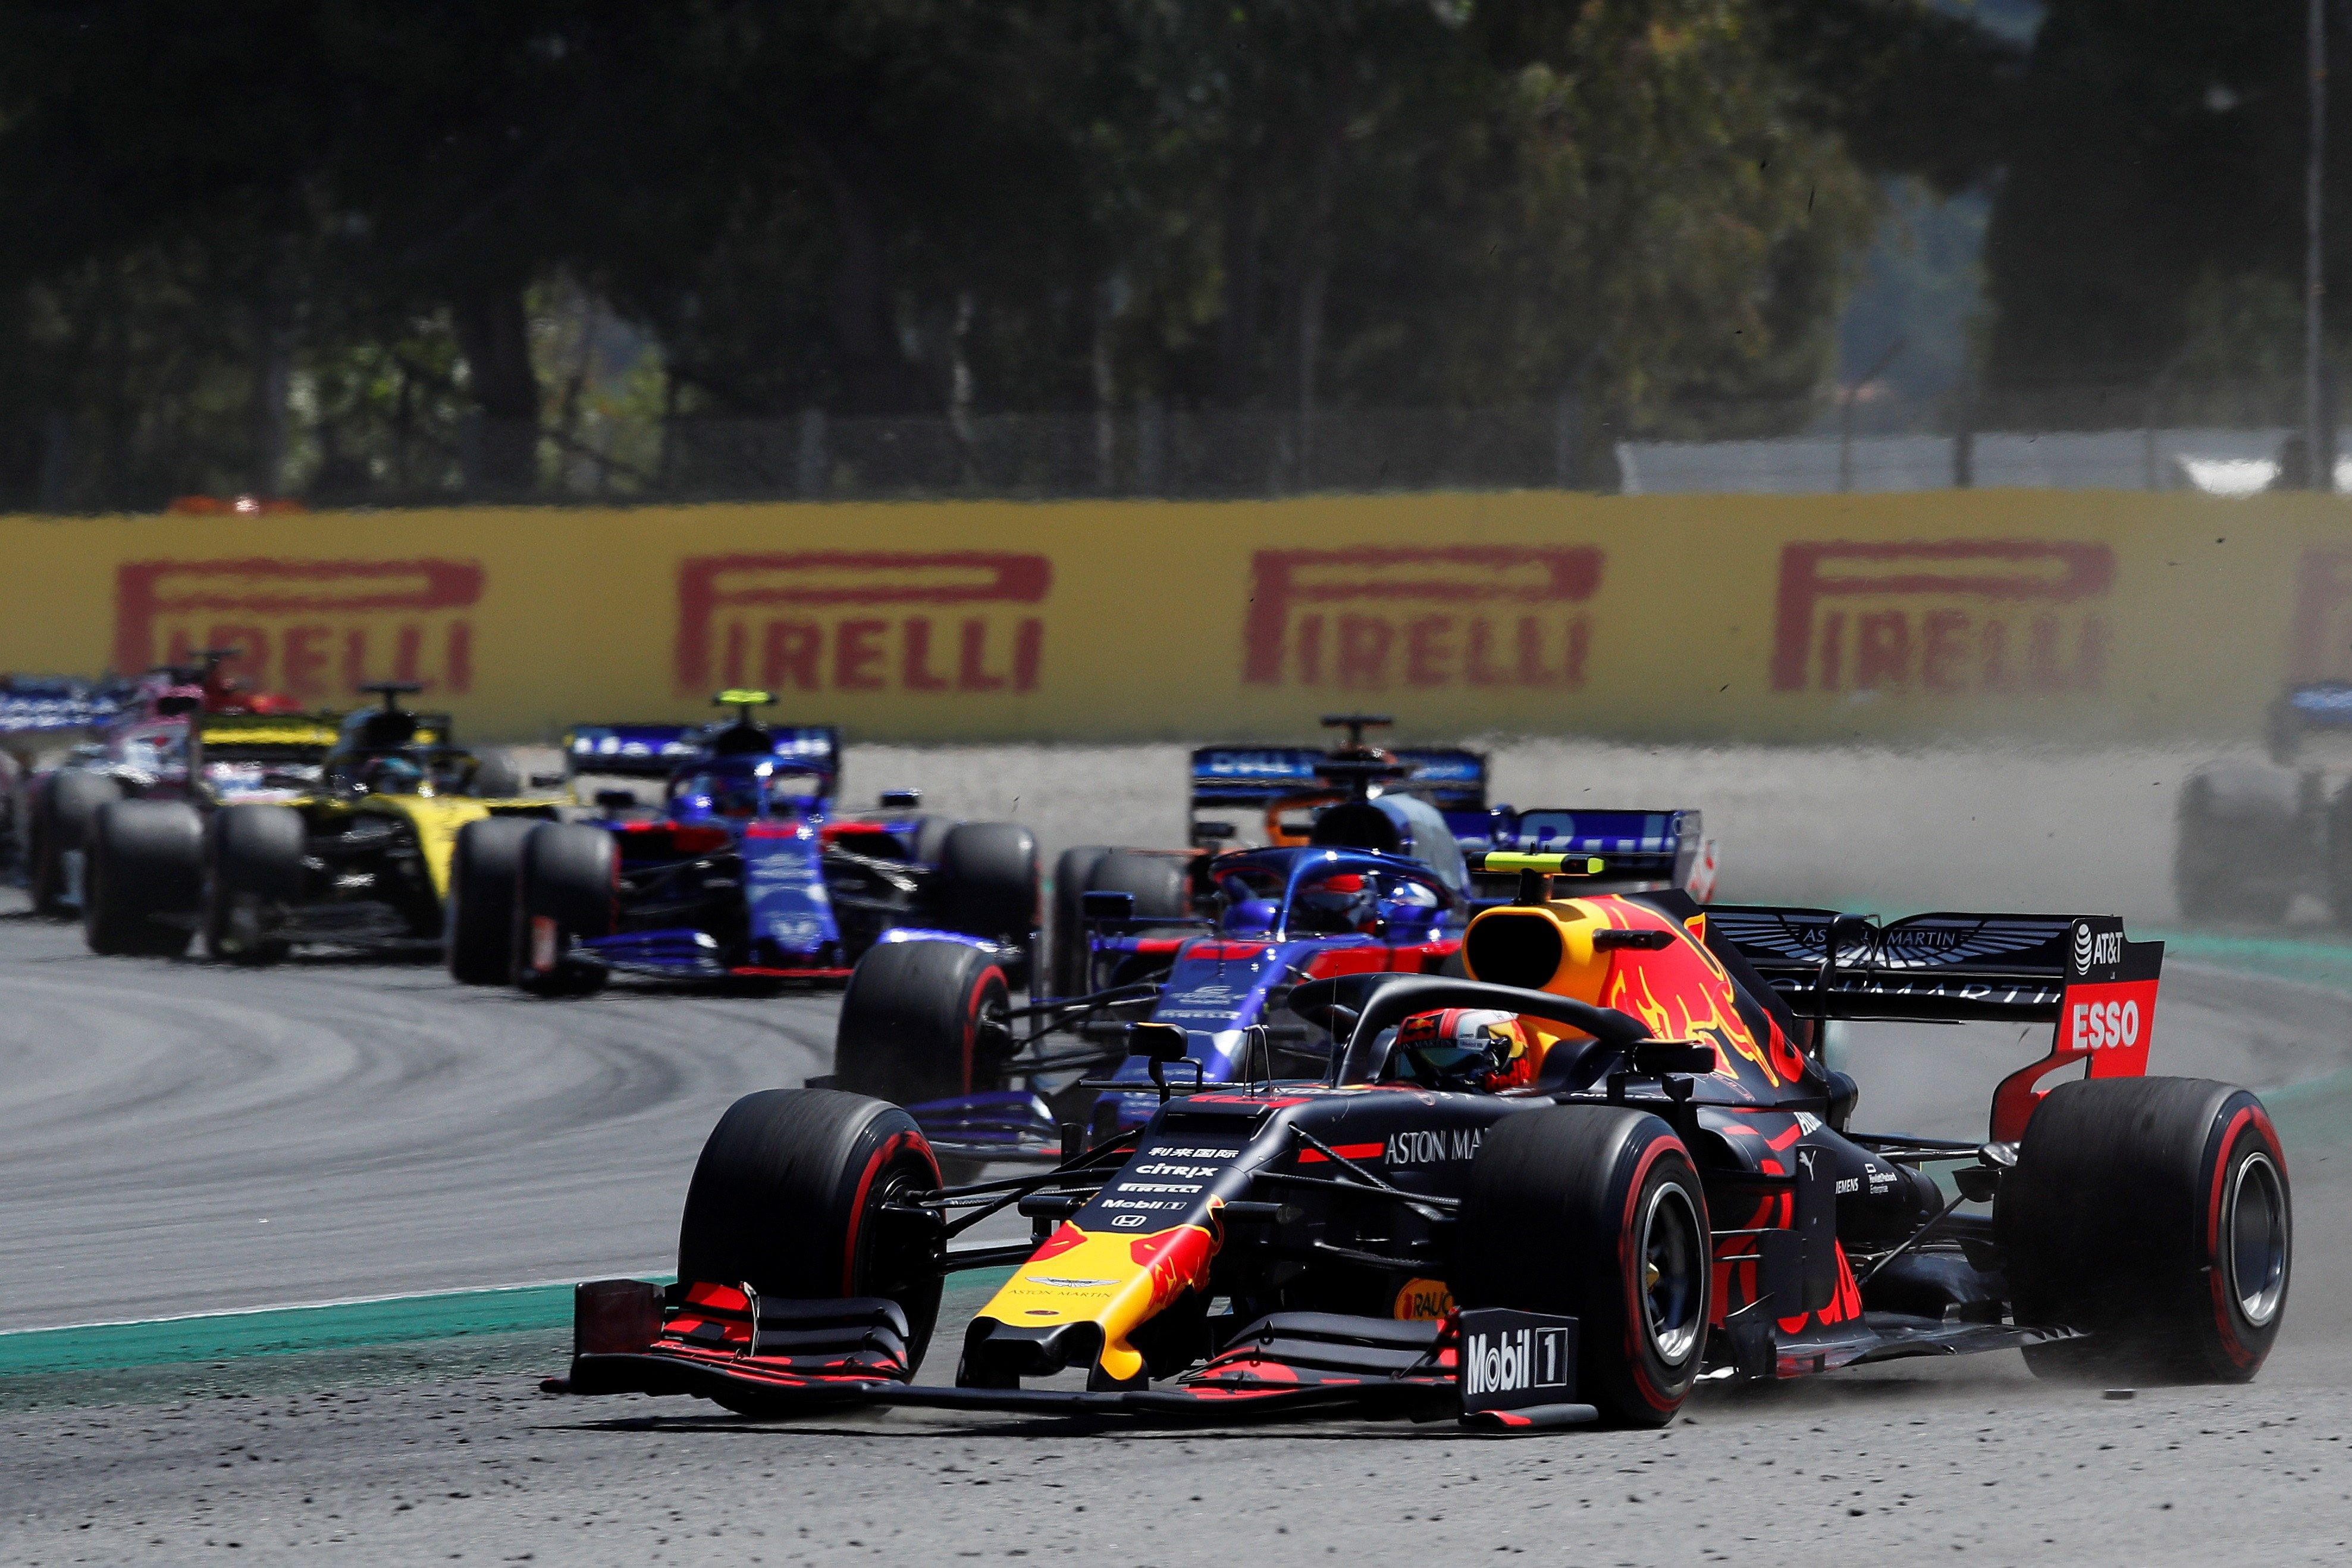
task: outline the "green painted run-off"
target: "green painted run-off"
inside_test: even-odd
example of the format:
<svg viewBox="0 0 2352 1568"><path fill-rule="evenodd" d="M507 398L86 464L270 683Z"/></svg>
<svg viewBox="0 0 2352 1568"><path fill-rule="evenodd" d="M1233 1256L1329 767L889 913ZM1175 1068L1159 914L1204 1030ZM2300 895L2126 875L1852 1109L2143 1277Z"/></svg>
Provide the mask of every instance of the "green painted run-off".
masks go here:
<svg viewBox="0 0 2352 1568"><path fill-rule="evenodd" d="M572 1286L547 1285L467 1291L378 1300L224 1313L156 1321L0 1333L0 1376L105 1370L364 1347L566 1328L572 1320Z"/></svg>

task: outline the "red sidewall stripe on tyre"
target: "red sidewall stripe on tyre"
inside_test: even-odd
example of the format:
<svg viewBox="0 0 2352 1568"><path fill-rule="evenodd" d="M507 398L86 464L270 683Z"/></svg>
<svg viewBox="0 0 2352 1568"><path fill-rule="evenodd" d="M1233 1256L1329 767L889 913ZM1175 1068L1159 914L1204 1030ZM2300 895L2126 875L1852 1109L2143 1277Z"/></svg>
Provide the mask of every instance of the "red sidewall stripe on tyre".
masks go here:
<svg viewBox="0 0 2352 1568"><path fill-rule="evenodd" d="M896 1133L885 1141L871 1156L861 1173L845 1231L841 1289L843 1295L854 1294L856 1259L867 1200L873 1182L899 1150L911 1145L919 1149L931 1167L935 1181L938 1175L937 1163L920 1132L911 1129Z"/></svg>
<svg viewBox="0 0 2352 1568"><path fill-rule="evenodd" d="M1620 1230L1621 1274L1626 1284L1627 1332L1626 1353L1638 1394L1655 1410L1671 1414L1681 1402L1654 1386L1646 1363L1647 1294L1642 1284L1644 1258L1633 1256L1637 1243L1634 1217L1652 1167L1668 1151L1689 1157L1678 1138L1669 1136L1654 1141L1644 1152L1630 1182L1628 1198ZM1701 1291L1711 1289L1710 1269L1702 1272ZM1696 1216L1704 1236L1707 1223L1701 1196L1701 1213Z"/></svg>
<svg viewBox="0 0 2352 1568"><path fill-rule="evenodd" d="M961 1037L961 1093L968 1095L972 1092L973 1074L972 1070L978 1025L982 1005L991 977L1001 975L1001 971L992 963L982 971L969 997Z"/></svg>
<svg viewBox="0 0 2352 1568"><path fill-rule="evenodd" d="M2241 1131L2251 1121L2262 1136L2265 1149L2284 1180L2284 1160L2270 1118L2257 1103L2241 1107L2226 1124L2219 1142L2210 1195L2205 1238L2209 1279L2215 1321L2223 1351L2240 1367L2252 1365L2257 1353L2243 1343L2238 1333L2237 1315L2231 1307L2230 1276L2232 1259L2223 1255L2221 1212L2233 1165L2230 1153Z"/></svg>

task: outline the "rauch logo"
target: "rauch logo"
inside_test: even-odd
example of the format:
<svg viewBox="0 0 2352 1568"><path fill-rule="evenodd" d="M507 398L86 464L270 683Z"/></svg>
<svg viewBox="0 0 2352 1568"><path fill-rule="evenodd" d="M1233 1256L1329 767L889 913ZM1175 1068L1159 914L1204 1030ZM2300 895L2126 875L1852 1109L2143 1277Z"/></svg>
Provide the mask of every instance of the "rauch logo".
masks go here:
<svg viewBox="0 0 2352 1568"><path fill-rule="evenodd" d="M1916 689L1932 693L2096 690L2105 672L2108 630L2095 606L2112 588L2116 570L2111 548L2097 542L1953 541L1927 542L1801 542L1786 545L1781 553L1770 681L1773 690Z"/></svg>
<svg viewBox="0 0 2352 1568"><path fill-rule="evenodd" d="M1360 547L1339 550L1258 552L1254 557L1251 601L1244 630L1244 671L1246 683L1368 689L1502 687L1573 689L1583 686L1591 631L1584 607L1599 586L1603 553L1596 547Z"/></svg>
<svg viewBox="0 0 2352 1568"><path fill-rule="evenodd" d="M752 685L780 692L885 690L958 695L1033 691L1038 685L1045 623L1035 612L1051 589L1051 562L1044 555L987 552L810 552L690 558L680 563L676 679L681 694L703 693L715 685Z"/></svg>
<svg viewBox="0 0 2352 1568"><path fill-rule="evenodd" d="M236 672L259 687L309 700L354 692L362 682L390 679L419 682L432 695L465 694L472 685L472 611L482 593L485 574L478 561L322 561L247 559L125 563L118 571L114 663L126 672L189 660L198 648L236 648Z"/></svg>

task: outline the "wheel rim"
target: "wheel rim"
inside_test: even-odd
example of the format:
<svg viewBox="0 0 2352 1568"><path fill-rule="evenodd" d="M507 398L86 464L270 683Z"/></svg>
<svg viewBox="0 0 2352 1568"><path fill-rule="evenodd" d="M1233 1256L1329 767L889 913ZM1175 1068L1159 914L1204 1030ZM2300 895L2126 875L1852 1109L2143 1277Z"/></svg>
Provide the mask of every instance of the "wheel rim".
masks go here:
<svg viewBox="0 0 2352 1568"><path fill-rule="evenodd" d="M1704 1329L1704 1268L1699 1222L1688 1194L1677 1184L1668 1183L1656 1187L1644 1208L1639 1237L1643 1290L1648 1336L1659 1357L1670 1365L1680 1365L1692 1357Z"/></svg>
<svg viewBox="0 0 2352 1568"><path fill-rule="evenodd" d="M2267 1327L2277 1316L2284 1294L2287 1257L2286 1209L2284 1188L2276 1166L2266 1153L2257 1152L2238 1164L2223 1210L2225 1231L2222 1240L2233 1295L2241 1316L2256 1328Z"/></svg>

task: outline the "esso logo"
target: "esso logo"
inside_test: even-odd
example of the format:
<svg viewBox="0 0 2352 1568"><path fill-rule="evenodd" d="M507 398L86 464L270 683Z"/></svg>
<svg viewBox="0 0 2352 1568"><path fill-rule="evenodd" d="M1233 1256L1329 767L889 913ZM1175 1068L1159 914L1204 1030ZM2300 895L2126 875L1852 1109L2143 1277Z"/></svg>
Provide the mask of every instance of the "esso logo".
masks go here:
<svg viewBox="0 0 2352 1568"><path fill-rule="evenodd" d="M2137 1046L2142 1020L2136 999L2119 1002L2075 1003L2073 1008L2073 1042L2080 1049L2119 1048Z"/></svg>

